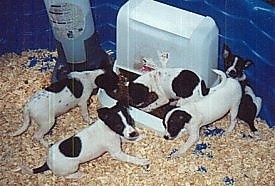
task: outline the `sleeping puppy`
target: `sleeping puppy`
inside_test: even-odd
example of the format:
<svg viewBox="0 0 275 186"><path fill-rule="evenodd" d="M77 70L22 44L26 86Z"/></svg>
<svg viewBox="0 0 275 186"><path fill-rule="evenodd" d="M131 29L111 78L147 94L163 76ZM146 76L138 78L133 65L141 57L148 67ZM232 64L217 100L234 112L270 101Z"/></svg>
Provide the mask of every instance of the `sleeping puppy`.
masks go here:
<svg viewBox="0 0 275 186"><path fill-rule="evenodd" d="M136 141L139 137L139 133L135 128L135 124L126 107L122 103L118 103L111 108L104 107L97 110L99 119L88 127L79 132L73 136L59 141L49 148L46 162L40 167L32 169L24 166L19 169L24 173L31 174L35 174L50 170L57 176L65 176L66 178L77 179L85 174L79 171L79 164L92 160L97 158L106 152L109 152L114 159L139 165L144 165L149 166L150 162L148 159L140 158L124 153L121 148L121 140L124 139L131 141Z"/></svg>
<svg viewBox="0 0 275 186"><path fill-rule="evenodd" d="M209 89L207 88L205 83L200 76L193 72L189 70L185 70L180 68L166 68L162 69L159 69L148 72L140 76L128 85L130 98L133 100L133 106L137 107L146 112L150 112L155 109L168 103L170 99L174 99L179 100L180 98L182 103L196 100L203 96L207 95L209 93ZM143 104L148 101L150 92L155 92L157 95L157 100L151 103L147 106L142 108Z"/></svg>
<svg viewBox="0 0 275 186"><path fill-rule="evenodd" d="M250 129L255 135L256 138L260 139L261 135L255 127L254 122L260 111L262 103L262 99L259 97L257 97L253 91L252 87L250 85L244 72L244 70L254 63L250 60L245 60L242 58L238 56L233 54L230 49L227 45L224 45L223 49L223 53L224 65L227 76L230 77L237 79L241 85L242 89L242 97L241 102L239 107L238 116L239 119L245 122L249 125Z"/></svg>
<svg viewBox="0 0 275 186"><path fill-rule="evenodd" d="M52 84L46 88L34 94L30 99L25 106L23 111L24 117L24 123L22 127L15 132L10 135L15 136L22 134L29 126L31 122L31 119L37 122L39 126L39 130L34 134L34 138L47 147L48 143L43 138L46 133L54 126L56 117L64 113L77 106L79 106L81 111L82 116L85 122L90 122L90 118L88 113L87 102L92 94L94 94L96 89L102 88L108 92L113 91L117 91L118 87L118 77L112 70L108 70L98 69L98 70L78 72L71 72L68 77L61 80Z"/></svg>
<svg viewBox="0 0 275 186"><path fill-rule="evenodd" d="M163 124L165 128L165 132L164 139L171 140L182 135L183 133L187 132L189 135L187 142L181 146L179 150L171 153L171 157L173 158L181 156L184 153L199 139L199 133L200 127L211 123L221 118L229 112L231 117L230 124L226 132L228 135L234 128L236 123L236 119L241 98L242 94L240 85L237 80L230 78L226 78L226 74L219 70L212 70L216 73L220 75L222 79L221 86L210 94L206 96L195 102L191 102L184 104L177 108L173 109L168 112L163 120Z"/></svg>

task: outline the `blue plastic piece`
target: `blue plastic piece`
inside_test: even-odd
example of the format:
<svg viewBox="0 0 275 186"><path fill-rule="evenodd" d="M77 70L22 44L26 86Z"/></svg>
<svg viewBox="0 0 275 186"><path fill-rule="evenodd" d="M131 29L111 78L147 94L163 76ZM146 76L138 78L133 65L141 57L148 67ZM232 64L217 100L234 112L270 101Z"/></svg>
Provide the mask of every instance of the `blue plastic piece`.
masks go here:
<svg viewBox="0 0 275 186"><path fill-rule="evenodd" d="M29 67L34 67L37 63L39 61L35 58L31 59L30 62Z"/></svg>
<svg viewBox="0 0 275 186"><path fill-rule="evenodd" d="M228 178L230 177L226 176L223 181L225 182L223 183L227 186L233 186L235 182L233 178Z"/></svg>
<svg viewBox="0 0 275 186"><path fill-rule="evenodd" d="M226 0L221 1L213 0L184 0L180 1L168 0L157 0L160 2L200 14L211 17L215 20L220 32L219 39L219 68L223 69L223 63L221 53L223 44L227 43L233 51L235 53L245 58L253 60L255 65L250 67L247 71L247 75L254 89L255 93L263 99L263 105L259 116L266 121L270 127L275 126L275 99L273 98L275 94L275 56L274 52L275 46L275 31L274 27L275 21L275 15L274 6L265 2L265 0L244 0L240 1ZM19 53L24 50L32 49L45 48L51 50L56 50L56 45L43 1L33 0L17 0L15 4L13 1L0 1L0 17L5 19L0 19L0 55L7 52L14 52ZM104 49L115 51L116 47L116 16L119 9L127 0L90 0L91 4L95 23L95 27L99 35L100 44Z"/></svg>
<svg viewBox="0 0 275 186"><path fill-rule="evenodd" d="M200 155L204 155L204 150L205 150L210 147L209 144L203 143L199 144L196 144L196 146L194 152L195 154Z"/></svg>
<svg viewBox="0 0 275 186"><path fill-rule="evenodd" d="M219 128L216 128L216 127L212 129L210 128L206 128L204 132L204 135L208 137L217 136L221 136L224 132L224 130Z"/></svg>
<svg viewBox="0 0 275 186"><path fill-rule="evenodd" d="M199 166L197 170L199 172L203 173L207 173L207 168L203 166Z"/></svg>

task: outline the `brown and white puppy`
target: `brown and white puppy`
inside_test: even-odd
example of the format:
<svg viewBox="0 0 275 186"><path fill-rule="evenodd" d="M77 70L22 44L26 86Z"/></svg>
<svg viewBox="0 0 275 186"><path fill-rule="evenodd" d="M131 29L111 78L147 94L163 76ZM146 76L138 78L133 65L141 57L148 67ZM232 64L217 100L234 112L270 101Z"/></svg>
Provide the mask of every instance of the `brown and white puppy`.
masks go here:
<svg viewBox="0 0 275 186"><path fill-rule="evenodd" d="M182 145L178 151L171 153L171 157L174 158L180 156L188 150L199 138L199 133L200 127L211 123L221 118L229 112L231 117L229 126L226 132L227 135L233 130L236 124L238 109L240 102L242 94L241 87L237 80L230 78L226 78L226 74L219 70L212 70L216 73L220 75L222 79L221 86L210 94L205 96L197 101L193 102L186 103L177 108L173 109L167 113L163 120L163 124L165 128L165 133L164 138L168 140L174 139L180 136L186 132L190 135L186 143Z"/></svg>
<svg viewBox="0 0 275 186"><path fill-rule="evenodd" d="M26 131L30 124L32 119L38 123L39 127L38 131L34 134L34 138L44 145L44 146L48 146L48 143L43 138L46 133L54 126L56 117L64 113L77 106L79 106L84 120L89 123L90 122L90 118L88 113L87 102L90 97L95 90L99 88L106 90L106 92L117 91L118 87L118 76L112 71L107 71L100 69L96 70L79 72L72 72L65 78L60 81L56 82L52 84L46 88L34 94L30 99L25 106L23 111L24 117L24 125L15 132L10 135L15 136L22 134L25 130Z"/></svg>
<svg viewBox="0 0 275 186"><path fill-rule="evenodd" d="M230 46L224 45L223 48L223 53L224 65L227 76L235 79L238 80L241 85L242 89L242 97L241 102L239 107L238 116L239 119L245 122L249 125L251 131L255 134L256 138L260 139L261 135L256 128L254 122L259 113L261 109L262 104L262 100L261 98L256 96L244 72L246 68L247 68L254 63L250 60L244 60L243 58L232 53L229 47Z"/></svg>
<svg viewBox="0 0 275 186"><path fill-rule="evenodd" d="M106 152L109 152L114 159L139 165L144 165L149 166L150 162L148 159L140 158L124 153L121 148L121 140L123 139L131 141L136 141L140 136L138 132L135 128L135 124L126 107L122 103L118 103L111 108L104 107L97 110L99 119L88 127L79 132L73 136L62 140L56 143L49 148L46 162L40 167L32 169L24 166L19 169L24 173L31 174L35 174L50 170L56 175L74 179L79 178L85 174L79 171L79 166L80 164L97 158Z"/></svg>
<svg viewBox="0 0 275 186"><path fill-rule="evenodd" d="M206 87L204 80L198 75L194 72L189 70L185 70L181 68L164 68L162 69L157 69L143 74L133 81L129 83L129 95L133 101L133 106L137 107L146 112L149 112L168 103L170 99L180 100L182 103L196 100L208 94L210 89ZM156 100L147 106L142 108L142 105L149 100L149 92L154 92L158 96Z"/></svg>

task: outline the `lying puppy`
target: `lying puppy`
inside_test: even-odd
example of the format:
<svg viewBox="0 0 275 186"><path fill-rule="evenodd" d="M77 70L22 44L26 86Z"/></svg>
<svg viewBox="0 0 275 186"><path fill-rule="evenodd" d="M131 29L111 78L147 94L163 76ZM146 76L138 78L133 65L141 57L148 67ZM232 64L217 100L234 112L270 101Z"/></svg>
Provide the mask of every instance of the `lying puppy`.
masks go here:
<svg viewBox="0 0 275 186"><path fill-rule="evenodd" d="M84 174L78 170L80 164L97 158L106 152L109 152L111 156L115 159L139 165L145 165L149 166L150 162L149 160L128 155L123 152L121 148L121 139L133 141L139 139L139 134L135 128L134 121L129 114L127 108L118 103L111 108L104 107L97 110L99 119L94 123L73 136L59 141L49 148L46 162L40 167L32 169L24 166L20 168L23 173L31 174L35 174L50 170L56 175L74 179L79 178Z"/></svg>
<svg viewBox="0 0 275 186"><path fill-rule="evenodd" d="M193 72L189 70L184 70L180 68L166 68L164 69L159 69L148 72L140 76L128 85L130 98L133 100L133 105L140 108L145 112L149 112L155 109L168 103L170 99L174 99L178 100L181 99L181 102L185 102L197 100L199 98L208 94L209 90L206 86L205 82L201 78L200 76ZM141 108L144 103L148 101L150 92L155 92L158 96L157 100L151 103L147 107Z"/></svg>
<svg viewBox="0 0 275 186"><path fill-rule="evenodd" d="M58 82L52 84L48 87L34 94L30 99L24 108L23 115L24 113L24 123L22 127L15 132L10 135L15 136L22 134L25 130L26 131L30 124L32 119L36 121L39 126L39 130L34 134L34 138L44 145L44 146L48 146L48 143L43 138L46 133L54 126L56 117L64 113L77 106L79 106L82 114L83 119L87 122L90 122L90 118L88 112L87 106L87 102L95 89L102 88L106 90L106 92L115 91L118 89L118 76L112 71L107 71L100 69L92 71L71 72L68 77Z"/></svg>
<svg viewBox="0 0 275 186"><path fill-rule="evenodd" d="M230 112L231 119L230 124L226 132L228 135L234 128L236 123L236 119L241 98L242 93L241 91L241 87L237 80L230 78L226 78L226 74L219 70L212 70L216 73L220 75L222 79L221 86L210 94L206 96L195 102L190 102L183 105L168 112L163 120L163 124L165 128L165 132L164 139L171 140L182 135L185 132L189 133L189 137L187 141L178 151L171 153L171 157L174 158L179 156L186 152L199 138L199 129L203 126L211 123L221 118L229 112Z"/></svg>
<svg viewBox="0 0 275 186"><path fill-rule="evenodd" d="M252 132L255 134L256 138L261 138L261 135L255 127L254 122L260 111L262 103L262 99L254 94L253 90L248 81L244 72L244 70L254 63L250 60L245 60L242 58L238 56L233 54L230 49L227 45L224 45L223 50L223 54L225 70L228 77L231 77L236 79L240 82L242 89L242 97L241 102L239 107L238 116L239 119L242 120L248 124Z"/></svg>

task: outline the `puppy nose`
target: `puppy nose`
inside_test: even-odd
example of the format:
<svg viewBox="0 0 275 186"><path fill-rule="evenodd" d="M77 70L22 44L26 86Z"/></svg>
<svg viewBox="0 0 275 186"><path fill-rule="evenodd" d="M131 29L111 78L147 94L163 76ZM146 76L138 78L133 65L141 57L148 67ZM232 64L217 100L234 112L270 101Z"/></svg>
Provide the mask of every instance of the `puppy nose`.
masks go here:
<svg viewBox="0 0 275 186"><path fill-rule="evenodd" d="M170 137L166 135L162 136L164 137L164 139L168 140L169 138Z"/></svg>
<svg viewBox="0 0 275 186"><path fill-rule="evenodd" d="M236 72L232 70L229 72L229 76L235 78L237 74L236 73Z"/></svg>
<svg viewBox="0 0 275 186"><path fill-rule="evenodd" d="M138 132L134 131L135 132L130 133L129 136L132 137L137 137L139 135Z"/></svg>

